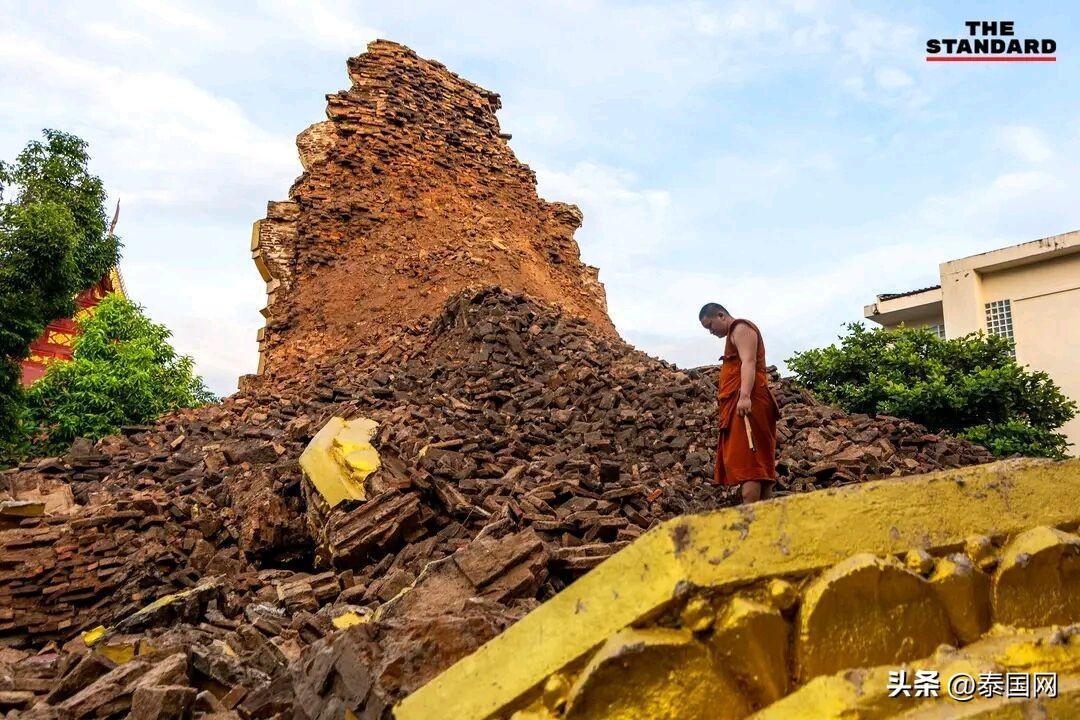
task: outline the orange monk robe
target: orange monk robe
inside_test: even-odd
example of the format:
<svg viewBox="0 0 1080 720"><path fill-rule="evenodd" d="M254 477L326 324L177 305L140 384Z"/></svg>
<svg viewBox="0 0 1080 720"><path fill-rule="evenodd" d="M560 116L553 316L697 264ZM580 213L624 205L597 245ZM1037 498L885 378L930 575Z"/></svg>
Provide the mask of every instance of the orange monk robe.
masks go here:
<svg viewBox="0 0 1080 720"><path fill-rule="evenodd" d="M759 329L748 320L736 319L729 326L718 383L719 435L714 478L715 484L736 485L752 480L776 480L776 422L779 416L779 407L769 387L765 370L765 347ZM755 376L751 396L750 424L756 451L750 451L745 422L736 412L741 383L741 361L732 337L735 327L740 324L744 324L756 331L758 339Z"/></svg>

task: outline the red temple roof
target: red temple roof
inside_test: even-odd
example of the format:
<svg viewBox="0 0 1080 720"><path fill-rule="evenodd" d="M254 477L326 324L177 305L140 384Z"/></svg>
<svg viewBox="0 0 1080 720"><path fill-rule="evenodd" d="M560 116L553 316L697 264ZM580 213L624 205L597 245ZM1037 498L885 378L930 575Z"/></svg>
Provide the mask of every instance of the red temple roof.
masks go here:
<svg viewBox="0 0 1080 720"><path fill-rule="evenodd" d="M55 362L71 360L74 341L79 332L77 320L91 313L106 295L114 292L126 297L122 279L117 268L113 268L101 281L79 294L76 298L77 309L73 318L60 318L49 323L41 336L31 343L29 356L21 362L23 387L28 386L43 376L49 365Z"/></svg>

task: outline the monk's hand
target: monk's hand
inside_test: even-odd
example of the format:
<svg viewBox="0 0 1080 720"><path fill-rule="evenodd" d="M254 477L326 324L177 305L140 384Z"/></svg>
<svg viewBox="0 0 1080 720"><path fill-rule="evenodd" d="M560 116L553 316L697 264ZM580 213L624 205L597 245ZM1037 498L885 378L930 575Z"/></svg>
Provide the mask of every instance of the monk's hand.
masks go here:
<svg viewBox="0 0 1080 720"><path fill-rule="evenodd" d="M748 416L751 412L751 400L750 396L744 395L740 395L736 408L737 408L737 413L741 416Z"/></svg>

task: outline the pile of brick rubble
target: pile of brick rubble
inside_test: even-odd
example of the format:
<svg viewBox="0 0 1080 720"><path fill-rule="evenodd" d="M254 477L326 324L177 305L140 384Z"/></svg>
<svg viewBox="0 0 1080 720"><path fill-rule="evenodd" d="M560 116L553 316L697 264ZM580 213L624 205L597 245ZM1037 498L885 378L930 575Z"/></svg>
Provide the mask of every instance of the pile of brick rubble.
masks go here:
<svg viewBox="0 0 1080 720"><path fill-rule="evenodd" d="M461 291L428 325L408 328L377 346L319 360L294 375L250 380L242 391L218 404L179 413L93 444L79 440L64 457L36 460L0 476L0 586L0 709L21 717L338 717L347 707L359 717L384 718L390 705L651 527L675 515L725 506L734 499L710 483L714 442L715 368L681 371L549 306L494 288ZM898 419L849 415L819 402L787 381L773 378L782 412L778 458L783 493L988 461L985 450ZM374 418L382 467L369 481L370 496L324 512L297 461L313 435L333 416Z"/></svg>

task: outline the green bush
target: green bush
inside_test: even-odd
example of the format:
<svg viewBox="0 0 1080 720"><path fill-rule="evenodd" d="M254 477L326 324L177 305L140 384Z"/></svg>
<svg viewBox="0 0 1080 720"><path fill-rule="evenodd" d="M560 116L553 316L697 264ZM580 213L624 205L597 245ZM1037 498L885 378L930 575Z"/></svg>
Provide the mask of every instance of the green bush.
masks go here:
<svg viewBox="0 0 1080 720"><path fill-rule="evenodd" d="M1054 431L1074 416L1078 405L1063 394L1046 373L1019 366L1014 359L1010 339L976 333L945 341L927 329L870 330L858 323L847 325L849 333L836 345L795 354L787 363L799 382L822 399L852 412L893 415L917 421L934 431L947 431L983 445L999 456L1020 455L1062 458L1069 444L1063 434Z"/></svg>
<svg viewBox="0 0 1080 720"><path fill-rule="evenodd" d="M162 414L180 408L191 407L215 400L194 371L191 357L179 355L169 343L171 331L147 318L138 306L116 295L110 295L99 304L94 313L81 323L81 333L75 341L72 361L52 364L42 379L30 386L26 393L26 420L31 431L35 452L56 452L77 437L99 438L117 432L121 426L151 422Z"/></svg>

